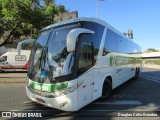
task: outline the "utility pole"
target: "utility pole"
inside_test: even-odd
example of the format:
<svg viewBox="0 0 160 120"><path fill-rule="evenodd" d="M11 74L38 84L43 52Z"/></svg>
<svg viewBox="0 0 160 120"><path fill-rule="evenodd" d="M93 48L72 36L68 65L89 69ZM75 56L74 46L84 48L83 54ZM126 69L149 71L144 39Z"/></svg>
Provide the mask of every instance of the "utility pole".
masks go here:
<svg viewBox="0 0 160 120"><path fill-rule="evenodd" d="M98 0L96 0L96 18L98 18Z"/></svg>
<svg viewBox="0 0 160 120"><path fill-rule="evenodd" d="M96 18L98 18L98 2L101 1L105 1L103 0L96 0Z"/></svg>

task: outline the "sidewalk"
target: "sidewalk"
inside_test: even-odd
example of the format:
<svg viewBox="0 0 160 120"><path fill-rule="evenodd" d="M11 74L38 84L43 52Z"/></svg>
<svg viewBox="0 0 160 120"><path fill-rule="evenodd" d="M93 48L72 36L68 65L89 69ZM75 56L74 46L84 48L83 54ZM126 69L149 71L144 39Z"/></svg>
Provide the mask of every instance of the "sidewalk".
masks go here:
<svg viewBox="0 0 160 120"><path fill-rule="evenodd" d="M4 73L0 73L0 84L13 83L25 83L27 73L24 73L12 72L13 73L9 72L10 73L5 72Z"/></svg>
<svg viewBox="0 0 160 120"><path fill-rule="evenodd" d="M144 64L143 63L142 68L149 68L156 69L160 69L160 65L154 65L148 64Z"/></svg>

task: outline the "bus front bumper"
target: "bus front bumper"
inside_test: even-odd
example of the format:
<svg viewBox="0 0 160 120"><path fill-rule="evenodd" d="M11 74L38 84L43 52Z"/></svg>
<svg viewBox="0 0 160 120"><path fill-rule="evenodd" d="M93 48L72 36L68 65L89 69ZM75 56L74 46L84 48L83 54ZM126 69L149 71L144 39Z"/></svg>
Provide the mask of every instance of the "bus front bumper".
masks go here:
<svg viewBox="0 0 160 120"><path fill-rule="evenodd" d="M47 106L58 109L65 111L76 111L78 110L77 95L77 90L73 91L73 92L66 95L62 95L57 97L51 98L46 97L36 94L32 93L26 85L26 91L27 95L31 100L44 105Z"/></svg>

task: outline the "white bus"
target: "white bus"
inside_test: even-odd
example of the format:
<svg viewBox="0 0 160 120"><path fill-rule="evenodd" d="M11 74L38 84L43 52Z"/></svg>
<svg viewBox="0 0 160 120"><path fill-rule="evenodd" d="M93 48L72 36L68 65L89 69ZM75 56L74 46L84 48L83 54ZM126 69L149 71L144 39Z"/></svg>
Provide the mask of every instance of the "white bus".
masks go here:
<svg viewBox="0 0 160 120"><path fill-rule="evenodd" d="M28 97L32 100L41 104L54 108L66 111L76 111L80 109L86 105L99 98L105 99L110 95L111 91L126 81L134 77L137 78L139 73L141 69L141 65L140 58L141 48L131 40L126 37L115 29L103 21L95 18L77 18L64 21L60 22L49 26L41 30L41 32L38 38L35 42L31 55L27 76L26 83L26 92Z"/></svg>

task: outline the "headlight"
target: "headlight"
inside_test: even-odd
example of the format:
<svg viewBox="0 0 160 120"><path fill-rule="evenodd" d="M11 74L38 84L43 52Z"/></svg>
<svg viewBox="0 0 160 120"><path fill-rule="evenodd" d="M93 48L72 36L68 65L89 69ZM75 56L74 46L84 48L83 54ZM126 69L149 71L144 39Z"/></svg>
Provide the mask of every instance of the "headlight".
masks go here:
<svg viewBox="0 0 160 120"><path fill-rule="evenodd" d="M79 83L76 85L70 87L66 89L64 89L60 91L54 92L57 96L65 95L70 93L77 89L78 87L82 85L83 82L82 82L80 83Z"/></svg>
<svg viewBox="0 0 160 120"><path fill-rule="evenodd" d="M61 94L68 94L72 92L78 88L76 84L75 86L73 86L63 90L61 90Z"/></svg>

